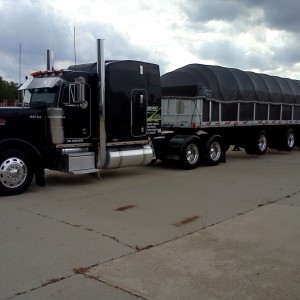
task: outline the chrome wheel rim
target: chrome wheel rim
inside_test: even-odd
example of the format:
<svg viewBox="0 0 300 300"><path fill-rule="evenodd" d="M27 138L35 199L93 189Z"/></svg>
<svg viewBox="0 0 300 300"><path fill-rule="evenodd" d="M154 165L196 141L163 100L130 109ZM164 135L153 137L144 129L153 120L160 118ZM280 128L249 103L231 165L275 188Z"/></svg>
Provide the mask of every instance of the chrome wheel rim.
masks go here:
<svg viewBox="0 0 300 300"><path fill-rule="evenodd" d="M210 153L209 153L211 160L215 162L219 160L221 156L221 152L222 152L220 144L216 141L215 141L211 144L210 149Z"/></svg>
<svg viewBox="0 0 300 300"><path fill-rule="evenodd" d="M265 150L267 147L267 140L265 136L263 135L262 134L259 138L258 143L258 147L261 152L265 151Z"/></svg>
<svg viewBox="0 0 300 300"><path fill-rule="evenodd" d="M24 162L20 159L15 157L12 157L7 159L3 162L2 163L0 167L0 181L5 187L10 188L16 188L23 184L27 176L27 168Z"/></svg>
<svg viewBox="0 0 300 300"><path fill-rule="evenodd" d="M288 135L287 140L288 146L289 148L293 148L295 144L295 138L293 133L291 131Z"/></svg>
<svg viewBox="0 0 300 300"><path fill-rule="evenodd" d="M193 164L197 163L197 162L199 158L199 150L196 144L191 144L187 147L186 152L186 159L189 164Z"/></svg>

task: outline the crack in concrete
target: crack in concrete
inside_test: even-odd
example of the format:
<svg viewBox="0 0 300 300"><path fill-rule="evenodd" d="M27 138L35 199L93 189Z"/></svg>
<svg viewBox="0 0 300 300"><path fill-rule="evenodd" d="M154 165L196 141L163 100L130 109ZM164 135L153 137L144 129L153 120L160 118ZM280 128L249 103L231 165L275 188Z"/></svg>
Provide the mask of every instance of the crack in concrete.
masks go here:
<svg viewBox="0 0 300 300"><path fill-rule="evenodd" d="M73 270L74 273L82 275L89 279L94 280L95 280L104 284L120 290L124 292L133 296L137 297L138 299L149 300L149 299L143 297L125 289L118 286L116 286L102 280L101 280L95 276L85 274L92 268L100 265L104 263L100 263L100 264L93 265L89 267L85 267L75 268Z"/></svg>
<svg viewBox="0 0 300 300"><path fill-rule="evenodd" d="M66 225L71 226L75 228L79 228L84 230L98 234L101 234L102 236L113 240L119 244L120 244L134 250L139 251L151 248L154 245L149 245L142 247L137 245L133 246L126 243L120 241L120 239L115 236L113 236L106 234L100 232L92 228L88 228L83 226L85 225L77 224L73 224L69 222L61 220L56 219L52 217L39 213L23 209L19 208L19 210L36 215L44 218L58 222Z"/></svg>
<svg viewBox="0 0 300 300"><path fill-rule="evenodd" d="M300 191L295 191L297 192L294 192L285 196L282 197L278 199L267 201L266 203L262 203L257 205L258 207L262 207L269 204L273 204L282 200L289 198L291 198L291 197L300 193ZM251 210L253 210L257 209L255 208L253 209Z"/></svg>
<svg viewBox="0 0 300 300"><path fill-rule="evenodd" d="M49 279L44 283L37 287L32 288L26 291L19 292L14 294L13 296L8 296L10 297L3 299L6 300L12 299L18 296L26 294L37 290L47 286L53 284L57 283L69 278L73 277L75 275L69 275L71 276L66 276L57 278L53 278Z"/></svg>
<svg viewBox="0 0 300 300"><path fill-rule="evenodd" d="M113 285L111 284L102 280L101 280L98 278L94 276L89 275L85 275L87 278L98 281L102 283L117 289L121 290L123 292L133 296L137 298L138 299L149 300L151 299L145 298L130 291L120 287L121 286Z"/></svg>
<svg viewBox="0 0 300 300"><path fill-rule="evenodd" d="M117 237L108 235L100 232L92 228L84 227L84 225L78 224L73 224L69 222L63 220L59 220L49 216L39 213L23 209L20 208L18 209L24 212L33 214L47 219L61 223L66 225L71 226L75 228L79 228L84 230L98 234L100 234L104 237L109 238L120 244L130 248L131 249L135 250L137 246L132 246L127 244L120 241Z"/></svg>

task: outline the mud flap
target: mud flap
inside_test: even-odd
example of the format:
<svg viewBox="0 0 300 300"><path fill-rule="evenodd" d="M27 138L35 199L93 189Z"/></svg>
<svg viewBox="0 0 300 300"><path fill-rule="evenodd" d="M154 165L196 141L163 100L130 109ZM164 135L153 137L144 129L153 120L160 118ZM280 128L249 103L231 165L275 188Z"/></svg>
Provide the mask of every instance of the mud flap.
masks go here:
<svg viewBox="0 0 300 300"><path fill-rule="evenodd" d="M40 186L44 187L45 185L45 174L44 169L38 168L35 173L35 180L37 185Z"/></svg>

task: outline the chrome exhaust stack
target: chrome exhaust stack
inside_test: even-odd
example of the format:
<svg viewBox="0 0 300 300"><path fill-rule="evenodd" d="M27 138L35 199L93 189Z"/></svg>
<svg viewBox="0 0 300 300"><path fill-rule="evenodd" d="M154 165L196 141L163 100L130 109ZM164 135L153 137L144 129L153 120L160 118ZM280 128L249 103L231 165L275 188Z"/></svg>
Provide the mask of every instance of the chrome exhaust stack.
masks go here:
<svg viewBox="0 0 300 300"><path fill-rule="evenodd" d="M99 102L99 141L98 160L98 164L97 166L100 170L106 163L106 141L105 118L105 71L104 48L104 39L97 39L97 71L99 78L98 88Z"/></svg>
<svg viewBox="0 0 300 300"><path fill-rule="evenodd" d="M47 70L49 71L53 69L54 67L54 60L53 56L54 58L53 50L49 50L48 48L47 53Z"/></svg>

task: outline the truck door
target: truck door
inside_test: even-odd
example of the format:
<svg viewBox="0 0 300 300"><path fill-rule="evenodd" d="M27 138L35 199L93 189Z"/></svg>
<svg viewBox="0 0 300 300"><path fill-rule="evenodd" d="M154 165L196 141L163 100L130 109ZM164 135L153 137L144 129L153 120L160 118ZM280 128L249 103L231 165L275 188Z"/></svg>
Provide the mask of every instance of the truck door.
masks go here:
<svg viewBox="0 0 300 300"><path fill-rule="evenodd" d="M66 84L62 91L61 104L64 109L64 127L65 143L74 143L87 142L91 137L91 93L89 85L84 82L86 81L82 78L81 80L74 83L70 83Z"/></svg>
<svg viewBox="0 0 300 300"><path fill-rule="evenodd" d="M145 136L147 132L147 94L146 90L140 89L133 89L131 95L131 133L133 137L136 137Z"/></svg>

